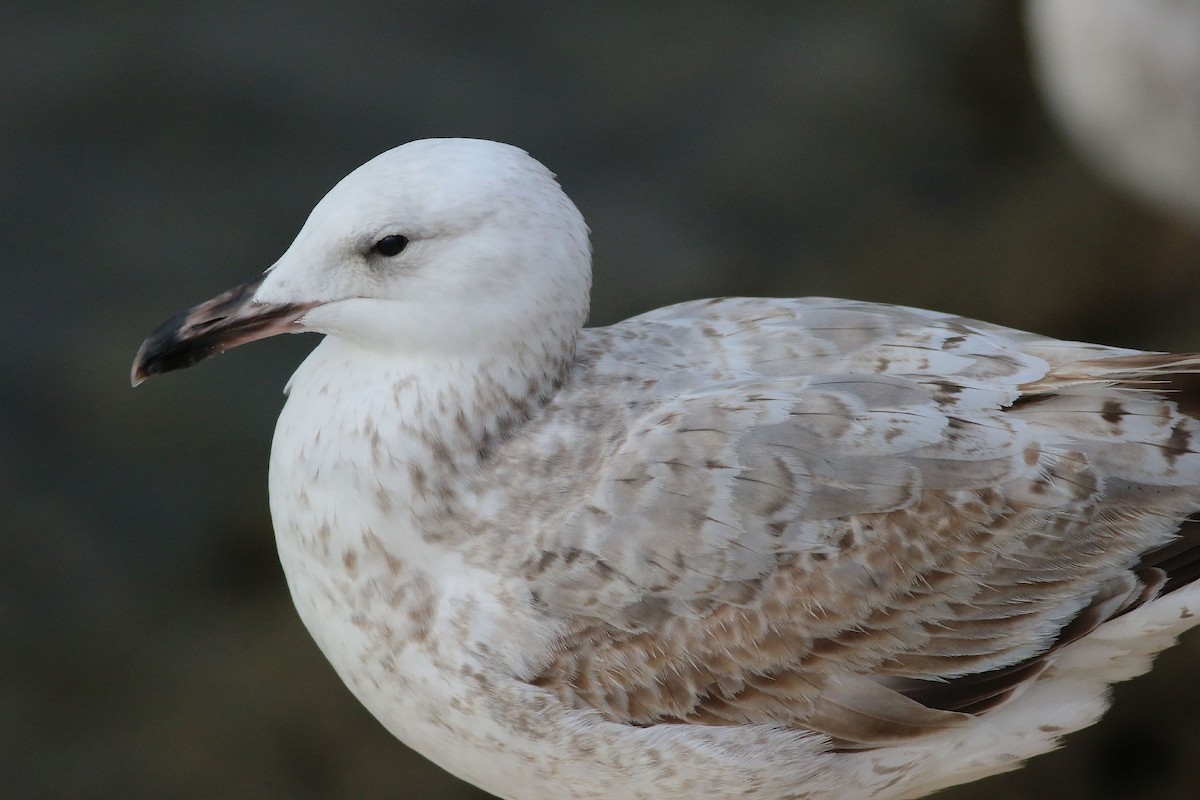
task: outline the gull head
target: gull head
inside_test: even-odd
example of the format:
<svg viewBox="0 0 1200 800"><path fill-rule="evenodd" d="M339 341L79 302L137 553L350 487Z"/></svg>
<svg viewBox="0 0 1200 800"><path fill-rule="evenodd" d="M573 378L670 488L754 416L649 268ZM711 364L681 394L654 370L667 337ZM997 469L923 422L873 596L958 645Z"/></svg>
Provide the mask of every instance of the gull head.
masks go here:
<svg viewBox="0 0 1200 800"><path fill-rule="evenodd" d="M517 147L484 140L432 139L411 142L383 153L347 175L315 207L291 246L261 275L167 321L144 342L135 359L131 377L134 385L153 375L182 368L241 344L285 332L320 332L375 351L435 358L459 358L519 347L553 350L553 344L573 342L587 314L591 262L588 231L581 215L545 167Z"/></svg>

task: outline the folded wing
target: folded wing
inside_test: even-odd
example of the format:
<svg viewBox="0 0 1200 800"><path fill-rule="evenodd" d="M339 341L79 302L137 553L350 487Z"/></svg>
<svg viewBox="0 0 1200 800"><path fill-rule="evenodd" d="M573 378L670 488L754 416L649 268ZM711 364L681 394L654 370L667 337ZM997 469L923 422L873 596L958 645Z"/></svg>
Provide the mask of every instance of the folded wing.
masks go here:
<svg viewBox="0 0 1200 800"><path fill-rule="evenodd" d="M1145 354L1057 341L929 312L835 301L728 300L667 308L610 329L640 355L643 370L661 370L661 393L639 406L581 502L526 571L537 601L565 624L556 654L533 681L567 702L624 723L780 724L824 732L842 747L873 747L952 727L997 705L1039 674L1057 650L1103 622L1196 576L1196 549L1190 538L1171 544L1184 518L1200 505L1200 467L1189 379L1200 357ZM719 347L725 364L702 376L688 370L688 348ZM607 381L624 379L601 360L591 368Z"/></svg>

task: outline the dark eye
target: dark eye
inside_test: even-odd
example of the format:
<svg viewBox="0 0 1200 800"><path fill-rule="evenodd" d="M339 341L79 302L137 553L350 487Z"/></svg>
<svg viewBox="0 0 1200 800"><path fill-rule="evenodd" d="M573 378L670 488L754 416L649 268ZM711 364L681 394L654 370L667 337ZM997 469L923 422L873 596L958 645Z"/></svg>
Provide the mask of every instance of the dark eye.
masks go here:
<svg viewBox="0 0 1200 800"><path fill-rule="evenodd" d="M395 256L405 249L409 240L405 237L401 235L388 235L377 241L372 247L371 250L385 257Z"/></svg>

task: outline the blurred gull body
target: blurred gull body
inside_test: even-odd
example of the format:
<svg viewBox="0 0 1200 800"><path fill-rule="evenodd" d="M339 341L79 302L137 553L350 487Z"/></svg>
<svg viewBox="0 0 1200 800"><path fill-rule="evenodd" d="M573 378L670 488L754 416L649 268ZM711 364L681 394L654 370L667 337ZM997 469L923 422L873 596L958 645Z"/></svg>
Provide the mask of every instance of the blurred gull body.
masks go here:
<svg viewBox="0 0 1200 800"><path fill-rule="evenodd" d="M1049 106L1074 143L1101 172L1135 194L1175 216L1200 224L1200 0L1029 0L1027 12L1035 69Z"/></svg>
<svg viewBox="0 0 1200 800"><path fill-rule="evenodd" d="M1151 657L1200 619L1200 535L1188 518L1200 505L1196 355L1158 354L1068 342L920 309L828 299L726 298L669 306L606 328L585 329L592 263L585 221L546 168L516 148L481 140L420 140L384 153L348 175L316 207L291 247L265 274L167 322L144 343L132 367L135 382L275 333L313 331L327 336L292 377L272 449L269 490L280 556L299 615L346 684L393 734L447 769L504 798L908 798L1012 768L1103 714L1110 684L1147 670Z"/></svg>

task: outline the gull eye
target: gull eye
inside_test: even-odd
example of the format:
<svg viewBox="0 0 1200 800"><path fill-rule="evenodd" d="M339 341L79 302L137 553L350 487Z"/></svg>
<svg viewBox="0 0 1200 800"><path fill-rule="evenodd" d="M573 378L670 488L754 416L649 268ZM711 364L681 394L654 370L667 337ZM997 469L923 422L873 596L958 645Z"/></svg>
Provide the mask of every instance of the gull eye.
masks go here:
<svg viewBox="0 0 1200 800"><path fill-rule="evenodd" d="M377 241L372 247L372 251L386 257L395 256L405 249L409 241L407 238L401 235L388 235Z"/></svg>

